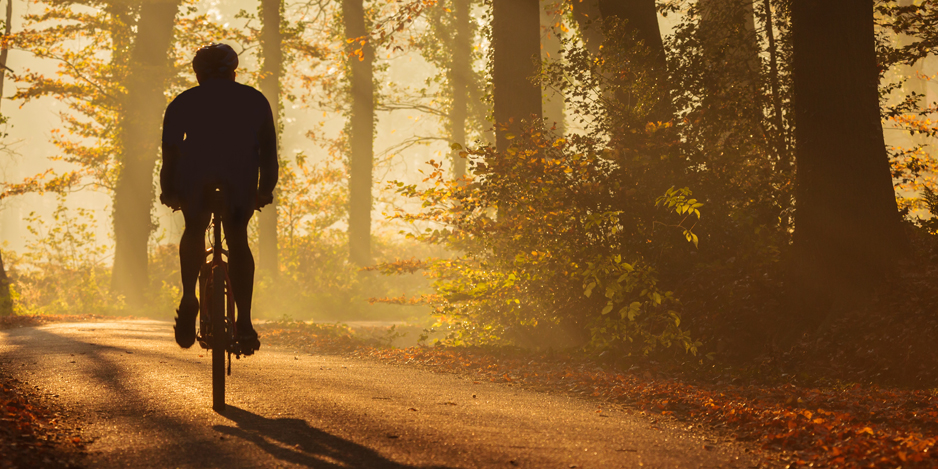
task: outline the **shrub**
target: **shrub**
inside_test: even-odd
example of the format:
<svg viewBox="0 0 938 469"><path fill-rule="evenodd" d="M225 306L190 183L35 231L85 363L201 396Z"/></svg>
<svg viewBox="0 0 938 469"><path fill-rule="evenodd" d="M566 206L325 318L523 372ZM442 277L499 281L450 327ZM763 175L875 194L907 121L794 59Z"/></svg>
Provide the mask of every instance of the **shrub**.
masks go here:
<svg viewBox="0 0 938 469"><path fill-rule="evenodd" d="M679 226L690 241L697 238L686 223L700 215L688 189L670 190L658 203L684 219L661 222L667 216L650 197L641 213L624 214L632 199L623 200L617 164L600 156L596 141L586 137L554 138L545 128L534 125L513 139L514 144L502 154L489 147L466 151L475 179L455 181L445 179L440 163L432 162L426 188L395 182L399 194L423 202L419 213L396 212L391 218L428 226L413 238L429 244L445 246L460 255L447 259L383 264L378 268L386 273L398 273L425 268L434 280L435 294L424 296L414 301L428 303L451 332L450 343L514 343L550 329L569 331L573 342L587 342L595 349L616 349L626 354L647 354L661 346L679 345L694 354L698 345L681 327L675 295L659 287L656 270L648 258L648 239L675 235L663 225ZM630 195L640 200L635 190Z"/></svg>
<svg viewBox="0 0 938 469"><path fill-rule="evenodd" d="M9 259L15 314L114 314L124 307L123 299L110 292L110 272L105 263L109 249L107 245L98 243L95 234L97 222L93 211L81 208L67 209L61 197L51 220L47 221L32 212L26 219L28 230L33 237L27 244L25 253L19 256L11 252L4 252L4 260Z"/></svg>

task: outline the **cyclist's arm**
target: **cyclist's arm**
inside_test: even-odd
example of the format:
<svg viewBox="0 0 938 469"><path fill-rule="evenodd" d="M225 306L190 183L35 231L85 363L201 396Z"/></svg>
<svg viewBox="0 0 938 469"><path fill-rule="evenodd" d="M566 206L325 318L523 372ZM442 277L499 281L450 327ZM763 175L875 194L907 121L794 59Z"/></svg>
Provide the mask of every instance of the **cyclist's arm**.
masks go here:
<svg viewBox="0 0 938 469"><path fill-rule="evenodd" d="M259 172L259 182L258 193L259 199L265 202L272 196L279 177L279 163L277 153L277 148L276 129L274 123L272 114L268 104L266 107L267 115L259 133L259 155L260 159Z"/></svg>
<svg viewBox="0 0 938 469"><path fill-rule="evenodd" d="M163 163L160 173L160 180L161 192L160 199L163 204L174 208L179 208L178 192L175 180L176 168L181 155L181 146L184 134L175 104L170 102L164 116L162 139L162 153Z"/></svg>

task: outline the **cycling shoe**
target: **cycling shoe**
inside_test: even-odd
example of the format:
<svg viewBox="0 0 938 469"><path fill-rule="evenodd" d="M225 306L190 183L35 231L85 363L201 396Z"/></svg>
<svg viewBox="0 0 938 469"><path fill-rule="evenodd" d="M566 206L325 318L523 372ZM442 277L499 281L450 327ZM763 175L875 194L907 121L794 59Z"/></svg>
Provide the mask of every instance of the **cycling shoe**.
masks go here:
<svg viewBox="0 0 938 469"><path fill-rule="evenodd" d="M260 347L260 343L256 331L252 328L238 328L238 343L241 355L249 356L254 354Z"/></svg>
<svg viewBox="0 0 938 469"><path fill-rule="evenodd" d="M196 336L196 320L199 309L199 303L197 299L192 299L188 301L184 298L180 303L175 320L175 324L174 328L175 334L175 339L178 345L183 348L189 348L194 344Z"/></svg>

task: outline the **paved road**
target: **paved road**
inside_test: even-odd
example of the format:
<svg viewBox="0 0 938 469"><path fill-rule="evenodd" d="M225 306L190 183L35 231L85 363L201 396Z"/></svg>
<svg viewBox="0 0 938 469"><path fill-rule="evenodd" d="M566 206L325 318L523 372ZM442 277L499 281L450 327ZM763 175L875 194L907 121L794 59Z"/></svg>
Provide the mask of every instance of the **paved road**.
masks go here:
<svg viewBox="0 0 938 469"><path fill-rule="evenodd" d="M628 412L605 409L599 414L597 404L565 396L527 391L504 385L380 363L266 348L253 357L235 362L229 382L229 409L219 414L210 409L210 356L197 349L181 350L173 343L170 324L154 321L65 324L0 331L0 367L58 398L59 402L81 418L84 436L94 438L89 445L91 467L170 467L461 468L512 468L751 467L758 462L740 446L676 428Z"/></svg>

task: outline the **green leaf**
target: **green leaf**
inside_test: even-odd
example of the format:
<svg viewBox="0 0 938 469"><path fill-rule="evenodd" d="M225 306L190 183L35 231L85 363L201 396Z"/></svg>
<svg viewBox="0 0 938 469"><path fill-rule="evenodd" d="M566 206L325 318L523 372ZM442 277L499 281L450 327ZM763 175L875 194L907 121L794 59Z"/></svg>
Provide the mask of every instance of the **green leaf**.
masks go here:
<svg viewBox="0 0 938 469"><path fill-rule="evenodd" d="M632 302L629 306L628 313L628 317L629 321L633 321L640 311L641 307L641 303L636 301L637 302Z"/></svg>
<svg viewBox="0 0 938 469"><path fill-rule="evenodd" d="M607 304L603 309L601 312L602 315L605 315L612 311L612 310L614 306L612 302L611 301L607 303Z"/></svg>
<svg viewBox="0 0 938 469"><path fill-rule="evenodd" d="M594 281L589 284L585 287L584 294L586 297L590 297L594 288L597 286L596 282Z"/></svg>

